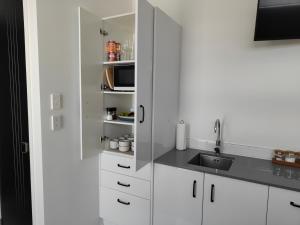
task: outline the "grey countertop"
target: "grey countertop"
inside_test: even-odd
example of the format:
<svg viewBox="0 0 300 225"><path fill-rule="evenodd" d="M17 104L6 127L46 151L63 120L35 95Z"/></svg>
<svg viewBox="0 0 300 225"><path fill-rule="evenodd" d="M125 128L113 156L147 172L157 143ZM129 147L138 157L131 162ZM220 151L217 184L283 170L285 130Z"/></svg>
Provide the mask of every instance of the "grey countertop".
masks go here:
<svg viewBox="0 0 300 225"><path fill-rule="evenodd" d="M217 175L241 180L277 187L291 190L300 192L300 169L282 166L274 165L270 160L266 160L247 157L239 156L235 155L221 154L225 156L234 158L231 168L227 171L217 170L215 169L188 164L189 161L199 153L214 154L214 153L206 151L191 149L185 151L181 151L173 150L165 154L153 162L160 164L196 171Z"/></svg>

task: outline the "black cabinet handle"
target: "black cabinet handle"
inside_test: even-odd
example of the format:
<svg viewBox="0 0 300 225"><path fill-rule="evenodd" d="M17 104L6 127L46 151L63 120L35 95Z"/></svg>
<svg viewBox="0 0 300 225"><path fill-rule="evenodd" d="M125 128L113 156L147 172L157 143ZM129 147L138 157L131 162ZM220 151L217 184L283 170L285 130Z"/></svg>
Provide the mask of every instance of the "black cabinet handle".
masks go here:
<svg viewBox="0 0 300 225"><path fill-rule="evenodd" d="M118 181L117 184L124 187L130 187L132 185L128 184L125 184Z"/></svg>
<svg viewBox="0 0 300 225"><path fill-rule="evenodd" d="M126 169L130 169L132 167L128 166L124 166L120 164L118 164L118 167Z"/></svg>
<svg viewBox="0 0 300 225"><path fill-rule="evenodd" d="M140 123L143 123L145 118L145 107L142 105L140 105L140 107L142 110L142 120L140 120Z"/></svg>
<svg viewBox="0 0 300 225"><path fill-rule="evenodd" d="M196 198L196 190L197 182L198 181L194 180L193 185L193 198Z"/></svg>
<svg viewBox="0 0 300 225"><path fill-rule="evenodd" d="M130 202L125 202L119 199L116 200L121 204L128 205L130 205Z"/></svg>
<svg viewBox="0 0 300 225"><path fill-rule="evenodd" d="M214 198L215 196L215 186L213 183L211 186L211 201L212 203L216 200Z"/></svg>
<svg viewBox="0 0 300 225"><path fill-rule="evenodd" d="M21 144L25 147L21 149L21 153L24 154L30 153L29 152L29 143L27 142L21 142Z"/></svg>
<svg viewBox="0 0 300 225"><path fill-rule="evenodd" d="M295 202L290 202L290 205L297 208L300 208L300 205L293 203Z"/></svg>

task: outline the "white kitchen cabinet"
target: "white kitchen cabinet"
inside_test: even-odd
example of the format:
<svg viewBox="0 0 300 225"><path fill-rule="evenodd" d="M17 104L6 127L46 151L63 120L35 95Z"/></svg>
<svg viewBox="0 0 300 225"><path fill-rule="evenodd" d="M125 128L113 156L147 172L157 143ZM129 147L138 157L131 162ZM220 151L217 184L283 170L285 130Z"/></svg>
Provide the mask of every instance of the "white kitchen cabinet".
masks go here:
<svg viewBox="0 0 300 225"><path fill-rule="evenodd" d="M269 195L268 208L267 225L299 225L300 223L300 193L292 191L271 187L270 186Z"/></svg>
<svg viewBox="0 0 300 225"><path fill-rule="evenodd" d="M202 217L202 209L203 187L204 174L202 173L163 165L159 164L155 164L154 169L154 218L154 225L201 225Z"/></svg>
<svg viewBox="0 0 300 225"><path fill-rule="evenodd" d="M207 174L205 174L203 207L203 225L220 225L218 224L227 225L266 225L266 219L268 195L268 186L248 182ZM285 212L281 212L281 216L284 216Z"/></svg>
<svg viewBox="0 0 300 225"><path fill-rule="evenodd" d="M111 224L122 225L150 225L151 221L152 192L152 160L164 153L174 148L176 123L178 122L178 94L180 67L180 53L181 29L179 25L157 8L153 8L147 0L135 0L135 12L103 18L99 18L83 8L79 8L79 36L80 50L79 54L80 78L80 89L81 159L96 157L100 152L99 163L99 189L100 193L99 202L99 214L105 225ZM116 90L109 85L105 78L108 73L125 65L134 66L134 86L129 90ZM116 41L128 50L128 46L132 48L130 59L126 57L118 61L108 62L104 52L107 48L106 44L110 40ZM117 149L111 150L105 140L117 138L128 134L134 134L134 140L135 146L134 151L121 152ZM117 114L134 110L134 121L107 120L105 109L109 107L117 107ZM201 193L199 188L196 199L200 198ZM200 188L197 183L195 187Z"/></svg>
<svg viewBox="0 0 300 225"><path fill-rule="evenodd" d="M154 8L145 0L136 1L136 12L104 18L99 18L82 8L79 8L80 64L80 95L81 117L81 159L90 157L104 150L111 151L108 147L104 145L104 138L113 138L125 135L130 133L134 134L135 140L135 150L125 154L132 156L134 170L138 170L151 162L152 158L151 131L152 133L152 102L153 56ZM114 92L101 89L105 80L104 72L108 68L116 67L121 64L124 65L134 65L135 86L133 92ZM133 59L113 62L106 62L104 46L108 40L114 40L119 42L124 46L129 44L133 50ZM107 121L104 116L106 107L117 107L117 113L134 111L134 122L125 122L117 120L113 121Z"/></svg>

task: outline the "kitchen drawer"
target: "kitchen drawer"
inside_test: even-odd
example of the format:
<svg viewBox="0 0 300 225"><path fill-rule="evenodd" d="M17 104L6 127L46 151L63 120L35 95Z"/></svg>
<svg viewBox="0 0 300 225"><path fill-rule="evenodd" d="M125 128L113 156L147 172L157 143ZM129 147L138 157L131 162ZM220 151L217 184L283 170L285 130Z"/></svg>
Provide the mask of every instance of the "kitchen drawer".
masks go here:
<svg viewBox="0 0 300 225"><path fill-rule="evenodd" d="M134 159L124 157L111 154L107 153L102 153L101 156L101 169L126 175L147 180L150 180L151 169L151 165L150 163L145 166L137 171L135 171L135 166Z"/></svg>
<svg viewBox="0 0 300 225"><path fill-rule="evenodd" d="M135 178L124 175L119 174L103 170L101 172L101 186L113 189L133 195L143 198L148 199L150 199L150 182L148 181Z"/></svg>
<svg viewBox="0 0 300 225"><path fill-rule="evenodd" d="M119 225L150 225L150 201L110 189L102 187L100 189L100 217L106 220Z"/></svg>
<svg viewBox="0 0 300 225"><path fill-rule="evenodd" d="M298 192L291 191L277 188L270 187L269 193L268 212L268 225L299 225L300 223L300 193Z"/></svg>

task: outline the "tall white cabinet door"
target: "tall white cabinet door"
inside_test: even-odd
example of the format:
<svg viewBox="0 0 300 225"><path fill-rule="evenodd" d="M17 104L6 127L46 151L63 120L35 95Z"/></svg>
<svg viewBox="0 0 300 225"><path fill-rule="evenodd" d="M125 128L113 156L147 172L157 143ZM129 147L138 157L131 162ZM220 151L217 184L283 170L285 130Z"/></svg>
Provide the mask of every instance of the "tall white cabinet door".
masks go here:
<svg viewBox="0 0 300 225"><path fill-rule="evenodd" d="M102 64L103 38L100 34L99 31L101 27L101 19L82 8L78 8L79 20L79 70L80 78L79 76L80 86L80 123L81 127L80 131L81 155L81 159L87 158L96 155L99 151L100 143L99 138L103 129L102 124L99 123L102 113L102 95L96 90L100 90L100 76L102 69Z"/></svg>
<svg viewBox="0 0 300 225"><path fill-rule="evenodd" d="M296 192L277 188L270 187L269 193L268 212L268 217L267 221L268 221L267 225L299 225L300 223L300 192Z"/></svg>
<svg viewBox="0 0 300 225"><path fill-rule="evenodd" d="M268 194L268 186L251 183L217 176L205 174L204 191L203 214L203 225L217 225L221 224L224 225L265 225L266 223L267 204Z"/></svg>
<svg viewBox="0 0 300 225"><path fill-rule="evenodd" d="M173 167L157 164L155 164L154 171L154 204L153 219L154 225L201 225L202 217L203 180L205 178L203 173L191 171Z"/></svg>
<svg viewBox="0 0 300 225"><path fill-rule="evenodd" d="M136 83L136 109L137 115L135 123L136 150L135 154L136 164L136 170L140 169L152 160L151 140L152 122L152 81L153 73L152 75L153 55L153 40L154 8L145 0L137 0L136 3L136 43L135 47L136 51L135 55L136 63Z"/></svg>
<svg viewBox="0 0 300 225"><path fill-rule="evenodd" d="M153 153L153 158L155 159L175 148L176 126L178 122L179 100L179 84L181 53L180 55L181 43L181 26L163 12L159 8L155 8L154 35L154 48L153 79L153 112L152 131Z"/></svg>

